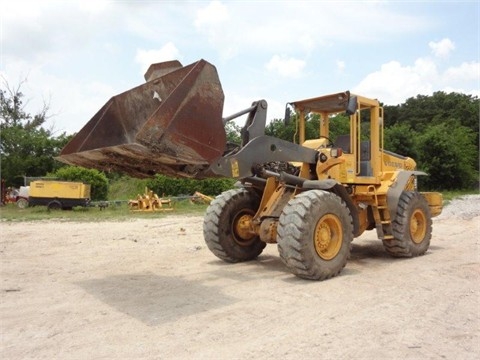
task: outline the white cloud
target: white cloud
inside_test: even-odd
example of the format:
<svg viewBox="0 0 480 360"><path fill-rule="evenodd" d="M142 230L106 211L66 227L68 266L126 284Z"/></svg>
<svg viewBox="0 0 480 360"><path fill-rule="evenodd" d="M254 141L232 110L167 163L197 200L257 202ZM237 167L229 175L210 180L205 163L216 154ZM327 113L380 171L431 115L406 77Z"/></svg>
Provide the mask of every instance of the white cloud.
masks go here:
<svg viewBox="0 0 480 360"><path fill-rule="evenodd" d="M69 1L47 0L26 2L1 0L2 48L0 52L0 74L7 74L13 83L27 76L26 91L35 105L37 98L52 97L52 112L61 114L55 120L61 129L76 131L112 96L143 82L142 75L151 63L175 59L190 63L203 57L217 66L226 97L225 108L227 114L246 107L254 100L264 98L269 101L269 115L283 112L284 100L319 94L340 87L351 88L352 81L365 94L391 103L402 102L408 97L443 89L478 89L479 65L473 47L465 48L465 42L471 43L473 25L458 29L456 43L448 39L429 43L430 59L411 52L428 36L432 39L443 39L441 33L448 33L453 21L439 23L440 16L428 11L412 13L406 5L394 6L388 2L351 2L339 12L338 1L281 1L273 6L271 2L259 1L253 5L245 2L220 0L195 2L149 1ZM372 47L379 49L387 42L402 44L395 48L387 46L379 58L371 56ZM451 55L456 46L459 64L441 62L441 56ZM405 39L416 45L404 49ZM418 58L418 61L405 63L404 58ZM376 71L361 74L365 66ZM358 54L354 62L348 59L349 54ZM308 72L313 77L306 82L304 75ZM362 26L358 26L358 19L362 19Z"/></svg>
<svg viewBox="0 0 480 360"><path fill-rule="evenodd" d="M1 4L2 8L2 12L8 14L8 17L13 20L17 20L21 19L30 20L35 19L39 17L41 13L40 9L43 5L37 1L24 1L20 2L6 1L2 1ZM46 5L47 4L52 2L45 1Z"/></svg>
<svg viewBox="0 0 480 360"><path fill-rule="evenodd" d="M256 52L280 53L288 48L307 55L321 47L332 46L337 42L360 43L379 41L396 36L406 36L430 27L430 21L419 15L406 15L389 8L388 4L375 2L361 3L352 2L342 8L341 15L342 21L340 26L338 21L339 11L338 3L323 1L307 1L283 2L274 6L268 1L255 2L255 6L246 6L244 2L227 2L213 1L197 11L194 23L198 32L206 37L209 45L217 51L223 59L230 59L242 55L250 56ZM358 21L361 17L363 26L358 27ZM392 27L393 22L396 26Z"/></svg>
<svg viewBox="0 0 480 360"><path fill-rule="evenodd" d="M99 0L91 1L79 0L77 1L78 7L79 9L88 13L95 14L95 15L99 14L103 12L111 5L111 1L105 0Z"/></svg>
<svg viewBox="0 0 480 360"><path fill-rule="evenodd" d="M52 116L45 125L46 129L51 127L54 131L72 133L78 131L100 108L109 98L126 89L116 89L109 85L101 82L77 79L74 83L68 76L59 76L45 70L41 67L30 67L28 63L20 61L9 62L4 70L0 70L0 75L10 87L17 87L22 81L21 91L24 95L23 101L26 113L37 114L45 104L49 105L48 115ZM27 73L23 71L29 69Z"/></svg>
<svg viewBox="0 0 480 360"><path fill-rule="evenodd" d="M142 75L146 71L151 64L166 61L182 59L181 58L180 52L172 42L169 42L159 49L148 50L140 49L137 50L135 58L135 62L139 63L141 66Z"/></svg>
<svg viewBox="0 0 480 360"><path fill-rule="evenodd" d="M194 21L194 26L199 33L207 38L209 44L215 48L220 53L222 58L226 59L230 59L237 55L239 43L237 38L240 30L238 25L239 19L237 18L230 19L230 14L227 6L218 1L211 1L206 7L198 9Z"/></svg>
<svg viewBox="0 0 480 360"><path fill-rule="evenodd" d="M455 49L455 45L450 39L446 38L445 38L438 42L432 42L434 41L429 42L429 46L435 56L440 58L444 58L448 57L451 52Z"/></svg>
<svg viewBox="0 0 480 360"><path fill-rule="evenodd" d="M253 101L263 100L267 101L268 106L267 113L267 121L274 119L284 119L285 107L286 102L282 102L271 98L267 99L257 92L237 91L239 89L225 89L227 95L224 102L223 115L224 117L229 116L249 107ZM243 127L246 123L248 115L247 114L239 117L233 120L235 124Z"/></svg>
<svg viewBox="0 0 480 360"><path fill-rule="evenodd" d="M480 91L474 87L480 80L480 63L476 62L464 63L456 67L451 67L442 72L439 67L433 60L425 58L418 58L412 66L402 64L396 61L392 61L382 65L379 70L367 75L353 90L353 92L367 96L374 97L387 104L394 105L404 102L407 98L415 96L419 94L426 95L430 95L436 91L443 91L448 92L455 91L475 95L477 95Z"/></svg>
<svg viewBox="0 0 480 360"><path fill-rule="evenodd" d="M413 66L402 66L399 62L394 61L381 65L381 69L368 75L352 90L355 92L364 95L377 98L381 101L388 104L398 104L403 102L406 98L420 94L427 94L432 93L433 89L432 83L437 82L438 75L435 63L424 59L418 59Z"/></svg>
<svg viewBox="0 0 480 360"><path fill-rule="evenodd" d="M230 17L227 7L219 1L211 1L209 5L204 8L202 8L197 11L196 18L193 24L198 28L212 26L228 21Z"/></svg>
<svg viewBox="0 0 480 360"><path fill-rule="evenodd" d="M305 68L306 62L302 60L289 57L274 55L270 60L265 66L268 71L275 72L284 77L293 78L297 78L301 76L304 68Z"/></svg>
<svg viewBox="0 0 480 360"><path fill-rule="evenodd" d="M444 82L455 83L467 81L475 81L480 82L480 62L470 61L472 62L463 62L460 66L456 67L452 67L448 68L444 74Z"/></svg>

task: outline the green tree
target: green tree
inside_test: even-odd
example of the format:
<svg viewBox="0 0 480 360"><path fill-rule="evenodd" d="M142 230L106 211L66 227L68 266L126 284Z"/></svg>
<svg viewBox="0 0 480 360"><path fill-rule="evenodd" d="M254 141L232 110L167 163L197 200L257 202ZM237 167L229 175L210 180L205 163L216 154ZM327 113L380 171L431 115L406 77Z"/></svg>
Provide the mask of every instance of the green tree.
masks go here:
<svg viewBox="0 0 480 360"><path fill-rule="evenodd" d="M241 127L234 123L234 122L230 121L225 125L225 129L227 138L227 141L236 144L240 144L241 142Z"/></svg>
<svg viewBox="0 0 480 360"><path fill-rule="evenodd" d="M292 117L286 125L283 119L275 119L271 120L271 122L266 125L265 132L266 135L275 137L284 140L294 142L292 141L298 142L298 136L296 136L297 132L296 127L296 115L292 115Z"/></svg>
<svg viewBox="0 0 480 360"><path fill-rule="evenodd" d="M471 188L478 178L478 173L475 169L475 163L478 158L478 149L475 145L475 134L473 130L461 125L455 121L448 123L444 123L432 126L426 129L425 133L421 134L417 140L417 151L418 155L417 162L419 168L430 175L427 177L419 177L422 184L431 189L454 189Z"/></svg>
<svg viewBox="0 0 480 360"><path fill-rule="evenodd" d="M265 134L271 136L284 140L297 143L299 142L299 135L298 118L297 114L292 114L288 122L283 119L274 119L267 125L265 130ZM318 138L319 132L319 125L320 123L318 115L315 114L311 116L307 116L305 127L305 136L306 140L311 139Z"/></svg>
<svg viewBox="0 0 480 360"><path fill-rule="evenodd" d="M58 136L54 136L52 130L48 130L43 127L48 117L48 105L44 105L43 109L34 116L24 111L23 94L20 90L21 84L13 89L4 84L4 88L0 89L0 150L1 176L8 185L18 186L22 184L22 176L43 176L47 173L64 166L54 160L65 144L69 141L70 137L63 133Z"/></svg>
<svg viewBox="0 0 480 360"><path fill-rule="evenodd" d="M298 143L299 141L298 118L297 114L293 114L290 119L290 120L286 125L284 119L273 119L266 127L265 134L285 140ZM334 142L336 138L340 135L349 133L349 117L342 114L338 114L330 118L329 138ZM306 117L305 132L305 138L306 140L318 138L320 133L320 116L317 114L310 114Z"/></svg>
<svg viewBox="0 0 480 360"><path fill-rule="evenodd" d="M385 147L400 154L409 156L416 160L419 168L427 171L430 175L428 179L421 177L421 182L427 187L442 189L458 189L468 187L474 182L479 170L479 127L480 109L478 97L454 92L450 93L439 91L430 96L420 95L407 99L404 103L394 106L384 106L385 114Z"/></svg>
<svg viewBox="0 0 480 360"><path fill-rule="evenodd" d="M431 125L439 124L452 119L457 119L461 125L466 127L478 133L479 129L479 114L480 110L478 97L470 95L452 92L453 93L447 93L439 91L430 96L424 95L419 95L410 98L400 105L384 107L386 124L389 126L399 123L409 125L413 131L421 132Z"/></svg>
<svg viewBox="0 0 480 360"><path fill-rule="evenodd" d="M397 123L385 129L384 134L384 145L385 149L396 153L400 155L407 156L415 159L417 154L416 153L415 142L416 138L415 134L408 124L403 124Z"/></svg>
<svg viewBox="0 0 480 360"><path fill-rule="evenodd" d="M338 114L330 118L329 133L329 138L333 141L335 142L336 138L341 135L348 134L350 133L350 120L348 115L342 114Z"/></svg>

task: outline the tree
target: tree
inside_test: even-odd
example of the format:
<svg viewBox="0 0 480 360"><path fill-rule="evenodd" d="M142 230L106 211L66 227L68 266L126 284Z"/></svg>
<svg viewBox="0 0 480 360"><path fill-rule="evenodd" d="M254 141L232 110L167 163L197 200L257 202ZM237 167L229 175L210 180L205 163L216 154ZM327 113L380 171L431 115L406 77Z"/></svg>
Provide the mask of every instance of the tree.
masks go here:
<svg viewBox="0 0 480 360"><path fill-rule="evenodd" d="M241 143L241 127L233 122L228 122L225 126L226 135L227 137L227 141L232 143L239 144Z"/></svg>
<svg viewBox="0 0 480 360"><path fill-rule="evenodd" d="M416 159L415 138L415 134L408 124L403 124L397 123L389 127L384 130L384 146L386 150L392 151L400 155L407 156Z"/></svg>
<svg viewBox="0 0 480 360"><path fill-rule="evenodd" d="M351 133L350 132L350 120L348 115L342 114L338 114L330 118L329 135L330 139L335 142L335 140L338 136Z"/></svg>
<svg viewBox="0 0 480 360"><path fill-rule="evenodd" d="M21 90L21 84L15 88L11 88L4 82L4 88L0 89L0 148L1 176L8 185L19 186L22 182L23 176L43 176L47 173L55 170L63 165L55 161L54 157L58 155L65 144L69 141L70 137L63 133L58 136L54 136L51 130L45 129L43 126L48 118L49 108L47 104L35 115L31 115L24 110L23 94Z"/></svg>
<svg viewBox="0 0 480 360"><path fill-rule="evenodd" d="M293 113L290 118L286 123L284 119L274 119L267 125L265 130L265 134L271 136L284 140L297 143L299 142L298 115ZM311 116L307 116L305 126L305 137L307 140L310 139L318 138L319 132L319 116L315 114Z"/></svg>
<svg viewBox="0 0 480 360"><path fill-rule="evenodd" d="M297 125L298 119L297 113L291 116L290 121L286 124L283 119L273 119L266 127L265 134L271 136L285 140L298 143L299 142L298 123ZM340 135L349 133L349 120L348 116L342 114L338 114L330 118L329 138L333 141ZM306 140L318 138L320 133L320 116L317 114L310 114L306 116L305 131L305 138Z"/></svg>
<svg viewBox="0 0 480 360"><path fill-rule="evenodd" d="M442 91L433 92L432 96L420 95L407 99L404 103L394 106L384 106L385 111L386 125L391 126L398 123L403 124L407 124L415 131L422 131L431 125L439 124L449 119L457 119L461 125L469 128L478 133L479 129L479 114L480 110L478 97L470 95L452 92L448 94Z"/></svg>
<svg viewBox="0 0 480 360"><path fill-rule="evenodd" d="M266 126L265 130L265 134L271 136L285 140L293 142L294 141L298 142L298 136L296 136L296 115L294 115L286 125L283 119L274 119Z"/></svg>
<svg viewBox="0 0 480 360"><path fill-rule="evenodd" d="M430 175L427 177L420 177L421 184L431 189L445 189L449 190L454 189L471 188L478 178L478 173L475 169L475 163L478 158L478 150L474 143L475 139L475 133L470 129L456 122L435 125L430 127L422 134L417 138L418 167Z"/></svg>
<svg viewBox="0 0 480 360"><path fill-rule="evenodd" d="M420 95L407 99L405 103L395 106L385 106L385 147L389 150L411 157L417 161L418 168L427 171L430 175L428 179L420 179L427 188L446 189L452 189L469 188L478 179L479 161L479 124L480 110L478 97L459 93L447 93L439 91L430 96Z"/></svg>

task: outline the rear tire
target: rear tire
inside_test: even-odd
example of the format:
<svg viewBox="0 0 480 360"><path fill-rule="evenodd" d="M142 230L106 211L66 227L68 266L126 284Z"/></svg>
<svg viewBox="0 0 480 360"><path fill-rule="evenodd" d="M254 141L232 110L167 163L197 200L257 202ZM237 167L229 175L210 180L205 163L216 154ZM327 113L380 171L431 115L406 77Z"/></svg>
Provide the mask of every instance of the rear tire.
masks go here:
<svg viewBox="0 0 480 360"><path fill-rule="evenodd" d="M288 202L281 215L279 221L277 241L280 257L289 270L295 275L301 278L315 280L324 280L339 274L345 266L350 253L350 244L353 239L353 224L351 215L346 205L339 197L332 193L319 190L311 190L302 193Z"/></svg>
<svg viewBox="0 0 480 360"><path fill-rule="evenodd" d="M48 210L53 211L60 210L62 209L62 205L60 201L55 200L50 202L49 202L47 206Z"/></svg>
<svg viewBox="0 0 480 360"><path fill-rule="evenodd" d="M422 255L428 250L430 244L432 229L431 213L427 202L423 196L417 192L410 192L404 191L400 197L395 219L392 224L394 240L383 240L384 249L392 256L397 257L412 257Z"/></svg>
<svg viewBox="0 0 480 360"><path fill-rule="evenodd" d="M256 213L260 203L260 199L255 193L242 189L234 189L225 192L215 198L207 209L204 220L203 229L205 242L212 253L224 261L232 263L251 260L261 254L266 245L256 234L252 232L249 226L250 222Z"/></svg>

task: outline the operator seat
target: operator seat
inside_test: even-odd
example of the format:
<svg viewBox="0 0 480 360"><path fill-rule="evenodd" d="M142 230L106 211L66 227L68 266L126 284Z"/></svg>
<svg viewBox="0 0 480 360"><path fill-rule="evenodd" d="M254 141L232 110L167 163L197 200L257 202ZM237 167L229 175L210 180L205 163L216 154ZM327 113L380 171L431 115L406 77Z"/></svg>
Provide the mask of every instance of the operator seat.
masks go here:
<svg viewBox="0 0 480 360"><path fill-rule="evenodd" d="M336 147L342 148L343 152L347 153L351 153L350 142L350 135L348 134L344 135L342 135L338 136L334 144L335 144Z"/></svg>
<svg viewBox="0 0 480 360"><path fill-rule="evenodd" d="M360 176L373 176L371 165L371 157L370 148L371 144L370 141L362 141L359 148L360 154ZM335 142L335 146L341 148L344 153L352 153L350 145L350 134L345 134L347 135L342 135L338 136Z"/></svg>

